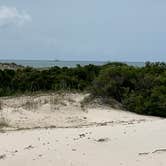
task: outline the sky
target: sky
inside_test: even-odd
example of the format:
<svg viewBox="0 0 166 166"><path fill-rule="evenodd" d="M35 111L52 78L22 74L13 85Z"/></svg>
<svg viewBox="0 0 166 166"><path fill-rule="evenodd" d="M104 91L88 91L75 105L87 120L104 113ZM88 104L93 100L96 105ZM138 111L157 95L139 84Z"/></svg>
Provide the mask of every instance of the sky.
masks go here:
<svg viewBox="0 0 166 166"><path fill-rule="evenodd" d="M0 59L10 59L53 60L57 59L62 60L68 60L117 61L166 61L166 0L83 0L30 0L26 1L16 0L0 0Z"/></svg>

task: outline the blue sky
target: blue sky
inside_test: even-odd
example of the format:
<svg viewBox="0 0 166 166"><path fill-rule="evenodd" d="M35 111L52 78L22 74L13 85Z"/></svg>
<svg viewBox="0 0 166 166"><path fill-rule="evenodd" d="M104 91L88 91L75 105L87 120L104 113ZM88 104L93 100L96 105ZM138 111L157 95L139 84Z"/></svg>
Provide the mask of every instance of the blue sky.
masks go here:
<svg viewBox="0 0 166 166"><path fill-rule="evenodd" d="M135 61L166 61L166 1L162 0L81 0L30 0L26 1L14 0L0 0L0 59L49 59L72 60L92 60Z"/></svg>

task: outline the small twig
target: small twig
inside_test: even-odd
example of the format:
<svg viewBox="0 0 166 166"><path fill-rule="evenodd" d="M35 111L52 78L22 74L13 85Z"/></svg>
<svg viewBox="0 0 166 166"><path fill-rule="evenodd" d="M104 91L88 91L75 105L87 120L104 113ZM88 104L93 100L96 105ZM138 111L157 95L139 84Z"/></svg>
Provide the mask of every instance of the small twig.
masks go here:
<svg viewBox="0 0 166 166"><path fill-rule="evenodd" d="M162 152L166 152L166 149L157 149L152 152L153 153Z"/></svg>

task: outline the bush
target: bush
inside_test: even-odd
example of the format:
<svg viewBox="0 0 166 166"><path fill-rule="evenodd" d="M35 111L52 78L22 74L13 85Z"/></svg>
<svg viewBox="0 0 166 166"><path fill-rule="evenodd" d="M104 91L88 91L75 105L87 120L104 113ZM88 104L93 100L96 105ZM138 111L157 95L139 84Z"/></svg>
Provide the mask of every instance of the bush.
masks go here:
<svg viewBox="0 0 166 166"><path fill-rule="evenodd" d="M147 63L145 67L140 68L123 65L119 65L117 66L113 65L109 65L103 68L98 76L93 83L92 92L94 96L111 97L117 100L122 103L124 107L130 111L135 112L141 114L159 116L166 117L166 63Z"/></svg>

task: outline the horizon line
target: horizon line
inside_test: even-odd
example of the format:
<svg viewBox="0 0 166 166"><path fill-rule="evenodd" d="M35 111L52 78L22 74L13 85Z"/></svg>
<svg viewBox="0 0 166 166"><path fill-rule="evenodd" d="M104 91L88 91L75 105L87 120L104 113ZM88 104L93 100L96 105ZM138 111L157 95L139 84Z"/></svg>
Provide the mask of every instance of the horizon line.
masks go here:
<svg viewBox="0 0 166 166"><path fill-rule="evenodd" d="M68 59L64 60L64 59L62 60L58 59L52 60L54 59L0 59L0 61L47 61L62 62L109 62L107 63L112 62L123 62L121 63L130 62L128 63L133 62L139 63L140 61L140 63L151 62L166 62L166 61L154 60L156 61L148 60L138 61L134 61L128 60L130 61L125 61L121 60L123 61L115 60L66 60Z"/></svg>

